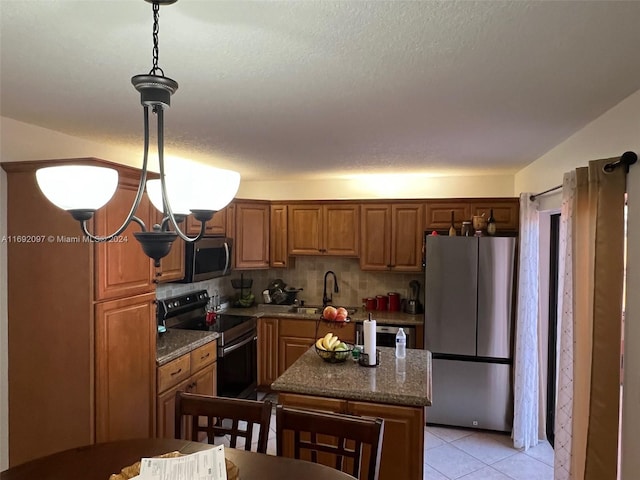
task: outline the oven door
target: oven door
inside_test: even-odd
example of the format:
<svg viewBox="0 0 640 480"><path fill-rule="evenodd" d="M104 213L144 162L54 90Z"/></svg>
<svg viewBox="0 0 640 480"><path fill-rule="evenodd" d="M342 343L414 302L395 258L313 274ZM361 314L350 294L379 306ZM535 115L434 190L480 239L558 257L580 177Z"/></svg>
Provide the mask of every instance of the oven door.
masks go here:
<svg viewBox="0 0 640 480"><path fill-rule="evenodd" d="M256 399L257 375L257 336L255 331L249 331L244 335L218 348L217 373L217 396Z"/></svg>

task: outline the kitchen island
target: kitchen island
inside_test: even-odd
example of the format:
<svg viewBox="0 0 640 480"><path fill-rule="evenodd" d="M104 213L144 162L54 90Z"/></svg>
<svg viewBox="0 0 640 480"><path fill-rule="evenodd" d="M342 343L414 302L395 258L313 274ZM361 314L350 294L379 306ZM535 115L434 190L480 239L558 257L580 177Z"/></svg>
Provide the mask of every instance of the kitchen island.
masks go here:
<svg viewBox="0 0 640 480"><path fill-rule="evenodd" d="M380 365L374 368L363 367L349 359L343 363L333 364L323 361L311 347L271 385L272 390L279 392L278 402L283 405L349 414L383 418L385 422L380 474L380 480L421 480L423 476L425 407L431 405L431 355L428 350L408 349L406 359L396 359L392 348L380 347Z"/></svg>

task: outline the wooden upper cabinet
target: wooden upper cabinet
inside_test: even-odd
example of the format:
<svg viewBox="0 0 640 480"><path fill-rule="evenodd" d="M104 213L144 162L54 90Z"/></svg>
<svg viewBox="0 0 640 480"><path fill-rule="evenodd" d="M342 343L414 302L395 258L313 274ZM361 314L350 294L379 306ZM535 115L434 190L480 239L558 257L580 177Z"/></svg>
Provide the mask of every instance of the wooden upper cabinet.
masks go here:
<svg viewBox="0 0 640 480"><path fill-rule="evenodd" d="M157 331L155 309L155 292L129 298L97 303L95 307L95 340L96 360L95 369L96 441L101 442L135 438L146 438L154 436L155 427L156 372L156 337Z"/></svg>
<svg viewBox="0 0 640 480"><path fill-rule="evenodd" d="M270 215L270 240L269 244L270 250L270 257L269 262L271 267L280 268L284 268L288 266L287 231L287 205L272 204Z"/></svg>
<svg viewBox="0 0 640 480"><path fill-rule="evenodd" d="M155 274L153 264L145 254L133 232L140 232L140 226L132 221L125 231L119 236L108 242L97 243L95 250L95 280L96 300L102 300L125 297L153 291L153 279ZM135 198L137 189L137 180L120 174L119 187L110 201L102 208L96 212L94 224L97 235L104 235L113 233L121 226L130 210ZM150 228L154 222L152 220L150 203L145 193L135 215L142 220Z"/></svg>
<svg viewBox="0 0 640 480"><path fill-rule="evenodd" d="M423 221L422 204L416 203L391 203L387 204L362 204L362 218L361 222L362 240L362 249L360 257L360 266L362 270L376 271L387 270L408 272L421 271L422 267L422 238L424 230Z"/></svg>
<svg viewBox="0 0 640 480"><path fill-rule="evenodd" d="M514 232L519 230L519 200L515 198L513 199L502 199L498 200L486 199L472 202L470 207L471 215L484 215L487 219L490 214L490 210L493 209L493 214L496 222L497 234L503 231Z"/></svg>
<svg viewBox="0 0 640 480"><path fill-rule="evenodd" d="M422 248L424 232L423 215L423 208L422 204L393 204L391 212L392 227L391 248L391 269L395 271L411 272L422 270Z"/></svg>
<svg viewBox="0 0 640 480"><path fill-rule="evenodd" d="M356 204L341 203L321 204L296 204L288 206L288 239L289 255L316 255L359 256L359 229L360 207Z"/></svg>
<svg viewBox="0 0 640 480"><path fill-rule="evenodd" d="M238 202L235 207L236 211L236 233L234 246L235 254L235 269L256 269L269 267L269 236L270 232L269 225L270 205L266 202L261 203L245 202Z"/></svg>
<svg viewBox="0 0 640 480"><path fill-rule="evenodd" d="M428 201L425 205L425 228L429 233L434 230L439 231L448 231L451 224L451 212L454 211L454 225L459 234L463 221L470 221L472 216L471 212L471 208L468 202L464 201Z"/></svg>
<svg viewBox="0 0 640 480"><path fill-rule="evenodd" d="M160 267L155 270L155 280L160 283L180 280L184 278L185 272L185 242L179 237L173 242L170 253L161 259ZM152 214L155 214L154 223L161 224L163 214L151 206ZM179 226L184 230L185 225L183 221ZM150 260L153 266L153 260Z"/></svg>
<svg viewBox="0 0 640 480"><path fill-rule="evenodd" d="M361 206L361 246L360 265L362 270L389 270L391 262L391 205L387 204L366 204Z"/></svg>
<svg viewBox="0 0 640 480"><path fill-rule="evenodd" d="M205 223L205 235L225 235L227 232L227 206L221 210L215 213L212 219ZM193 215L188 215L186 221L186 233L190 235L197 235L200 231L201 226L200 222L195 219Z"/></svg>

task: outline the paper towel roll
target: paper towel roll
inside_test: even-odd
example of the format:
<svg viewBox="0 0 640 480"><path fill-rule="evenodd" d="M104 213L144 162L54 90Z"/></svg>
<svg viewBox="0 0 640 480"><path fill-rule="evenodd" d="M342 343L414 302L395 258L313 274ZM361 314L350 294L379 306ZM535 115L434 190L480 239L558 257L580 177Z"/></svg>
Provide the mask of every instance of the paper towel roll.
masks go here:
<svg viewBox="0 0 640 480"><path fill-rule="evenodd" d="M376 365L376 320L366 320L363 322L364 342L364 351L368 356L368 365Z"/></svg>

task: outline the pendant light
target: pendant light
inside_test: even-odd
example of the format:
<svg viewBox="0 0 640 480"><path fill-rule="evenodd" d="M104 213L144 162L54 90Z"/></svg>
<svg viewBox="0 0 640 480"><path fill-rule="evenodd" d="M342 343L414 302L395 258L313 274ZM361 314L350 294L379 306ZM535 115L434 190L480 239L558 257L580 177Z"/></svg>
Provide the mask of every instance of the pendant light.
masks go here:
<svg viewBox="0 0 640 480"><path fill-rule="evenodd" d="M37 182L44 195L57 206L67 211L80 222L83 233L93 241L100 242L108 241L123 233L132 221L140 225L142 231L134 233L135 238L139 241L145 254L155 260L155 265L159 267L159 261L170 252L172 244L178 237L188 242L198 241L204 234L206 222L212 218L215 212L227 205L234 197L239 187L240 175L234 171L202 166L195 175L188 176L176 174L165 176L164 153L164 109L169 107L171 95L178 89L178 82L165 76L158 64L159 51L158 42L160 6L173 4L178 0L144 0L152 4L153 20L153 65L150 73L133 76L131 82L140 95L143 108L144 140L144 150L141 174L135 199L129 213L120 228L106 236L95 236L88 231L87 224L95 212L109 201L117 189L118 181L117 171L109 168L81 165L67 165L41 168L36 173ZM160 178L147 181L149 145L149 109L156 116L157 132L157 149ZM164 214L160 225L154 225L150 230L135 214L141 202L145 186L153 205ZM196 237L188 237L178 226L190 213L201 223L200 231Z"/></svg>

